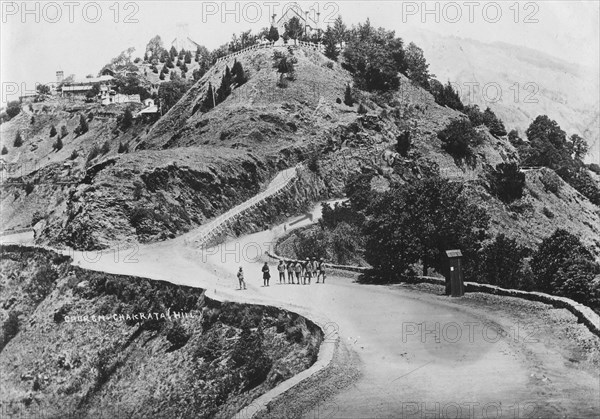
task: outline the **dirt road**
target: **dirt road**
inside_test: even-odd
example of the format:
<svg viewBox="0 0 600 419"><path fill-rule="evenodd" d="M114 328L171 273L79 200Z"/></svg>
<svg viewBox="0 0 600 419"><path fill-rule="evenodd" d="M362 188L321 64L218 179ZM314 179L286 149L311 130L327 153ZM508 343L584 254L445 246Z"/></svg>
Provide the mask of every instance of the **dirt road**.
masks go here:
<svg viewBox="0 0 600 419"><path fill-rule="evenodd" d="M219 299L279 306L310 317L325 327L327 337L339 336L340 342L358 354L362 375L355 383L327 400L318 413L319 417L361 418L382 417L409 418L436 417L595 417L599 410L600 381L598 376L569 364L559 342L548 341L525 323L517 321L509 315L499 316L484 309L463 306L451 298L424 294L399 287L359 285L346 278L329 277L326 284L299 285L279 284L275 262L270 263L272 277L270 287L263 287L260 269L264 258L263 254L286 229L297 228L311 222L307 219L290 226L292 220L271 230L247 236L214 248L194 250L184 246L182 238L118 252L107 252L102 255L75 253L75 263L88 269L167 280L174 283L205 288L209 296ZM240 265L246 273L249 290L239 291L235 273ZM316 416L312 410L305 417Z"/></svg>

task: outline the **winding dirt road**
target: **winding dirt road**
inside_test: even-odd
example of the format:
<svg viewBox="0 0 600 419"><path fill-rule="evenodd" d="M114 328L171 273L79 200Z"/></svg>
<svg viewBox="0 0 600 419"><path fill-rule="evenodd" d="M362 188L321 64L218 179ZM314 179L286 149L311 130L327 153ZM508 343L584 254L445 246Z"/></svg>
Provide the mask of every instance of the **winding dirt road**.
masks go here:
<svg viewBox="0 0 600 419"><path fill-rule="evenodd" d="M298 285L278 284L276 262L270 262L272 278L270 287L263 287L260 269L265 259L264 252L270 249L276 239L292 229L311 223L307 217L297 217L270 230L246 236L209 249L194 249L184 243L194 232L172 240L131 249L107 251L101 254L74 252L74 263L85 268L118 274L141 276L206 289L208 296L215 299L278 306L304 315L322 326L326 336L316 365L263 396L239 416L250 417L270 401L313 373L326 367L340 346L356 354L361 375L350 385L337 391L321 403L318 409L302 413L303 417L370 418L379 417L402 418L543 417L597 417L600 410L600 378L569 363L560 342L550 341L507 314L459 304L457 299L418 292L398 286L392 287L359 285L347 278L330 276L326 284ZM240 291L235 274L240 265L245 270L248 290ZM318 219L320 210L318 205L313 209L313 220Z"/></svg>

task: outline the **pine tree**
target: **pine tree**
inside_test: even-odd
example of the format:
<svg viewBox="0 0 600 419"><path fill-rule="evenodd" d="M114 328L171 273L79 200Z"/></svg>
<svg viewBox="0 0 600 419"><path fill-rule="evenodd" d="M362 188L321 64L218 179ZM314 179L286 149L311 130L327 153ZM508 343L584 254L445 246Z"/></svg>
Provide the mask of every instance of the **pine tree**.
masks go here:
<svg viewBox="0 0 600 419"><path fill-rule="evenodd" d="M347 106L352 107L354 103L354 100L352 96L352 92L350 87L351 86L347 85L345 92L344 102Z"/></svg>
<svg viewBox="0 0 600 419"><path fill-rule="evenodd" d="M247 80L242 64L236 60L232 68L231 73L233 77L233 81L238 87L244 84Z"/></svg>
<svg viewBox="0 0 600 419"><path fill-rule="evenodd" d="M274 42L278 41L280 36L278 30L275 26L271 26L269 30L269 32L267 38L269 41Z"/></svg>
<svg viewBox="0 0 600 419"><path fill-rule="evenodd" d="M192 61L192 55L190 51L185 52L184 61L186 64L190 64Z"/></svg>
<svg viewBox="0 0 600 419"><path fill-rule="evenodd" d="M67 136L68 135L68 131L65 125L62 125L61 128L60 138L63 138Z"/></svg>
<svg viewBox="0 0 600 419"><path fill-rule="evenodd" d="M57 131L54 125L52 125L50 131L50 138L54 137L57 133Z"/></svg>
<svg viewBox="0 0 600 419"><path fill-rule="evenodd" d="M324 52L325 56L332 60L337 61L339 54L338 48L337 47L336 38L332 28L329 25L324 34L323 41L325 47Z"/></svg>
<svg viewBox="0 0 600 419"><path fill-rule="evenodd" d="M206 112L213 108L216 104L214 101L215 101L215 97L216 95L211 83L209 81L209 84L206 96L205 96L200 109L202 112Z"/></svg>
<svg viewBox="0 0 600 419"><path fill-rule="evenodd" d="M80 119L78 129L77 127L76 133L79 135L81 135L85 133L89 130L88 124L86 118L82 115L80 115Z"/></svg>
<svg viewBox="0 0 600 419"><path fill-rule="evenodd" d="M119 142L118 152L119 154L126 153L127 153L129 148L127 144L123 144L122 142Z"/></svg>
<svg viewBox="0 0 600 419"><path fill-rule="evenodd" d="M173 60L178 56L178 53L174 46L172 46L169 53L170 59Z"/></svg>
<svg viewBox="0 0 600 419"><path fill-rule="evenodd" d="M13 145L14 147L18 147L22 146L23 142L20 132L17 132Z"/></svg>
<svg viewBox="0 0 600 419"><path fill-rule="evenodd" d="M220 87L217 90L217 104L222 102L230 95L231 91L232 75L230 70L228 66L226 66L225 73L222 78Z"/></svg>
<svg viewBox="0 0 600 419"><path fill-rule="evenodd" d="M6 146L3 146L2 151L1 149L1 154L3 155L8 154L8 150L7 150Z"/></svg>
<svg viewBox="0 0 600 419"><path fill-rule="evenodd" d="M57 151L60 151L63 147L63 143L61 137L57 137L57 139L53 145L53 149Z"/></svg>
<svg viewBox="0 0 600 419"><path fill-rule="evenodd" d="M162 71L159 76L160 81L161 80L164 80L165 78L164 74Z"/></svg>

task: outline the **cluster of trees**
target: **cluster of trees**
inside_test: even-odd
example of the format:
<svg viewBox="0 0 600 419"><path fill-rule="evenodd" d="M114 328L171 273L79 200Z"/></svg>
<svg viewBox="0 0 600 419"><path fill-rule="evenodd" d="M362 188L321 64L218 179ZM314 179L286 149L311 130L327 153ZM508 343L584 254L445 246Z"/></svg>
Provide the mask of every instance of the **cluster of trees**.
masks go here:
<svg viewBox="0 0 600 419"><path fill-rule="evenodd" d="M247 82L248 78L243 68L243 66L240 61L235 60L231 69L227 65L221 80L220 86L215 90L210 82L205 96L199 107L202 112L208 112L208 111L224 101L231 93L233 89L239 87Z"/></svg>
<svg viewBox="0 0 600 419"><path fill-rule="evenodd" d="M588 151L587 142L577 134L573 134L568 139L565 132L560 127L557 122L544 115L539 115L530 125L526 131L527 141L520 139L516 131L511 131L508 138L518 150L522 166L540 166L547 167L553 170L565 181L589 199L594 204L600 206L600 189L596 181L591 177L583 160Z"/></svg>
<svg viewBox="0 0 600 419"><path fill-rule="evenodd" d="M9 121L21 112L21 103L18 101L11 101L7 103L6 110L0 114L0 123L8 122Z"/></svg>
<svg viewBox="0 0 600 419"><path fill-rule="evenodd" d="M487 127L492 135L499 136L504 136L508 134L503 123L488 106L482 113L477 105L469 105L464 108L463 113L465 113L474 126L479 126L483 125Z"/></svg>
<svg viewBox="0 0 600 419"><path fill-rule="evenodd" d="M469 201L464 184L454 183L435 175L407 184L393 184L387 192L374 192L370 186L373 173L360 173L352 176L345 185L349 203L334 207L324 206L320 227L324 232L312 233L314 240L307 237L299 241L308 253L312 245L320 251L331 251L333 244L320 249L340 226L349 234L341 240L339 252L347 259L356 259L356 254L361 254L374 269L361 280L365 282L386 283L399 281L417 274L416 269L420 267L424 276L432 268L441 274L445 270L444 251L453 248L462 249L465 279L515 289L534 290L567 297L600 310L600 285L596 279L600 273L600 267L589 250L571 233L558 229L536 249L531 249L502 234L492 238L489 233L489 217L486 211ZM515 199L514 191L520 189L522 178L515 163L497 166L497 187L506 194L506 199ZM346 254L350 250L354 251L354 256ZM516 186L512 185L513 179L517 179ZM339 256L332 255L333 261Z"/></svg>

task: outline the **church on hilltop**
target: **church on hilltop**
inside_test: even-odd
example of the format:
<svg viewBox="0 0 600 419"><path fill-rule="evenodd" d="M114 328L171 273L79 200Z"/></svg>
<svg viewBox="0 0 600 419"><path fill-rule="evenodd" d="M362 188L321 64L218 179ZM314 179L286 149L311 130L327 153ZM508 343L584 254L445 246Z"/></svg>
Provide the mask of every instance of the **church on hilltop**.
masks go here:
<svg viewBox="0 0 600 419"><path fill-rule="evenodd" d="M316 14L316 22L309 11L302 11L298 5L291 7L287 7L281 17L277 18L277 14L273 14L271 25L277 28L280 35L282 35L285 31L285 26L292 18L297 17L304 30L305 35L309 36L316 32L320 29L319 25L320 15L319 11Z"/></svg>

